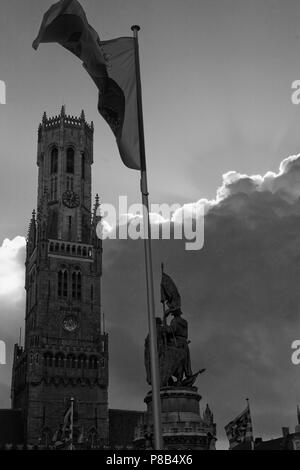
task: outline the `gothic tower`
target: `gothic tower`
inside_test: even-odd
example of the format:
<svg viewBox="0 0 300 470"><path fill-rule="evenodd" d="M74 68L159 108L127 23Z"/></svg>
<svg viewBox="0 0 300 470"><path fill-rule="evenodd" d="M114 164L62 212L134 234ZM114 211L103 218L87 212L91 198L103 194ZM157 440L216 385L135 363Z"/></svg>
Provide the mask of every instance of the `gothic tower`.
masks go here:
<svg viewBox="0 0 300 470"><path fill-rule="evenodd" d="M93 124L86 123L84 111L79 118L67 116L63 107L59 116L49 119L44 115L38 131L38 184L37 213L33 212L27 239L26 270L26 322L24 347L15 346L12 382L12 407L24 409L25 435L28 444L49 444L63 423L65 413L70 405L70 400L74 397L74 441L89 443L93 446L107 445L108 437L108 346L107 335L101 329L101 310L100 285L102 265L102 245L96 234L96 226L99 221L97 210L99 206L98 195L91 211L91 169L93 162Z"/></svg>

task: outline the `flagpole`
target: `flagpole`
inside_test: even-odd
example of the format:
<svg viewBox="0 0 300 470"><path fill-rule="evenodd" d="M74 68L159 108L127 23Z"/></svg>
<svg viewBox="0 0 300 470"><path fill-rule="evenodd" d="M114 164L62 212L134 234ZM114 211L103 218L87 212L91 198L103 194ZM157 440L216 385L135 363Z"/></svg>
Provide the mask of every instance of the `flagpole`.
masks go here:
<svg viewBox="0 0 300 470"><path fill-rule="evenodd" d="M255 450L254 444L253 431L253 427L251 413L250 406L250 402L249 398L246 398L248 410L250 415L252 430L252 434L250 443L251 447L251 450Z"/></svg>
<svg viewBox="0 0 300 470"><path fill-rule="evenodd" d="M151 367L151 378L152 392L153 414L154 436L154 444L155 450L159 450L163 449L163 443L161 427L160 380L157 347L154 296L153 273L152 263L151 240L151 231L149 211L148 189L147 176L145 147L144 130L140 68L139 53L138 32L140 28L137 24L130 28L133 32L135 51L136 76L137 88L137 99L138 115L139 137L140 148L141 170L141 187L143 210L144 236L145 259L146 269L147 293L148 322L149 326L150 361Z"/></svg>
<svg viewBox="0 0 300 470"><path fill-rule="evenodd" d="M71 443L70 446L70 450L73 450L73 431L74 413L74 399L72 396L71 401L71 411L70 428L70 439Z"/></svg>

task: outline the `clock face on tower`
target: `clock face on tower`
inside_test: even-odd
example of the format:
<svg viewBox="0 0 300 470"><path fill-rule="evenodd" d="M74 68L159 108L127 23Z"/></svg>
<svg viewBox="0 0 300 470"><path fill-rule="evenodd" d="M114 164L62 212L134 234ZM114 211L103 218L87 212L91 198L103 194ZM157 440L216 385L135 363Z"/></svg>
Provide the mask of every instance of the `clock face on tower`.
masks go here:
<svg viewBox="0 0 300 470"><path fill-rule="evenodd" d="M64 192L62 197L63 203L66 207L70 208L74 208L78 207L80 203L80 199L78 194L70 190L68 190Z"/></svg>
<svg viewBox="0 0 300 470"><path fill-rule="evenodd" d="M71 332L75 331L78 327L78 322L76 318L77 317L71 316L67 316L69 317L65 317L65 318L63 321L63 327L66 331Z"/></svg>

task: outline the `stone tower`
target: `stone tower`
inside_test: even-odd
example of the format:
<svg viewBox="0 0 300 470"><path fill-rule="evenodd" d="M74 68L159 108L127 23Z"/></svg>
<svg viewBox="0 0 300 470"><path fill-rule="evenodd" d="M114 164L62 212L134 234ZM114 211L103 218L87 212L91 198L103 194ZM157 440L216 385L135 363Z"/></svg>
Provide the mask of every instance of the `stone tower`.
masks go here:
<svg viewBox="0 0 300 470"><path fill-rule="evenodd" d="M96 226L99 221L97 213L99 199L97 195L92 211L91 188L91 169L93 162L93 124L86 123L84 111L79 118L66 115L63 106L60 115L52 118L44 115L38 131L38 184L37 213L33 212L27 239L26 270L26 323L24 348L15 345L12 384L12 407L24 410L26 444L50 443L63 422L65 413L70 405L70 400L74 397L74 443L89 443L95 447L106 445L108 440L108 337L101 329L101 310L100 285L102 265L102 245L96 234Z"/></svg>

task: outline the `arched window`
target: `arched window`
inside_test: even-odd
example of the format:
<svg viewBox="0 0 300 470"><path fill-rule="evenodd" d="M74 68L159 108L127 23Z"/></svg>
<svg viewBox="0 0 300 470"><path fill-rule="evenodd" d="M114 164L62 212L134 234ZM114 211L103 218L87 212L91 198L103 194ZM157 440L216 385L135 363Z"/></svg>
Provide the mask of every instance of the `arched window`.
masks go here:
<svg viewBox="0 0 300 470"><path fill-rule="evenodd" d="M73 177L69 177L68 175L67 180L67 190L69 190L73 191L74 187L74 184Z"/></svg>
<svg viewBox="0 0 300 470"><path fill-rule="evenodd" d="M63 272L60 270L58 273L58 297L61 297L62 295L62 284Z"/></svg>
<svg viewBox="0 0 300 470"><path fill-rule="evenodd" d="M58 297L68 297L68 272L65 270L60 270L58 273L58 288L57 293L58 291Z"/></svg>
<svg viewBox="0 0 300 470"><path fill-rule="evenodd" d="M51 174L56 174L58 171L58 149L55 147L54 147L51 152Z"/></svg>
<svg viewBox="0 0 300 470"><path fill-rule="evenodd" d="M68 275L67 271L64 271L63 278L63 297L67 297L68 295Z"/></svg>
<svg viewBox="0 0 300 470"><path fill-rule="evenodd" d="M74 157L75 153L73 149L74 148L69 147L67 150L67 162L66 169L67 173L75 174L74 173Z"/></svg>
<svg viewBox="0 0 300 470"><path fill-rule="evenodd" d="M72 298L75 299L80 300L81 298L81 273L79 269L75 269L77 270L72 273Z"/></svg>
<svg viewBox="0 0 300 470"><path fill-rule="evenodd" d="M85 177L85 153L83 152L81 156L81 177L84 181Z"/></svg>

